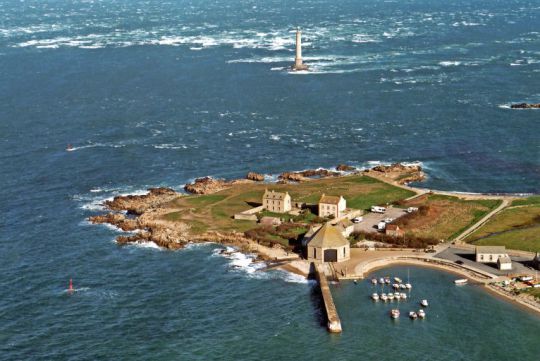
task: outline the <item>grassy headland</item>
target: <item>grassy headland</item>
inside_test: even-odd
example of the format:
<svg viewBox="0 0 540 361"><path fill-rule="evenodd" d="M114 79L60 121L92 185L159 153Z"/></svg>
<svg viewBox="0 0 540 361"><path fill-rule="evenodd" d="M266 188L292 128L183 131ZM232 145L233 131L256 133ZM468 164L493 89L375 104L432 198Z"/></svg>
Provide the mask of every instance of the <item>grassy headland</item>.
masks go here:
<svg viewBox="0 0 540 361"><path fill-rule="evenodd" d="M535 196L513 201L511 207L505 209L496 215L480 228L465 239L465 241L478 245L503 245L508 248L536 252L540 251L540 197Z"/></svg>

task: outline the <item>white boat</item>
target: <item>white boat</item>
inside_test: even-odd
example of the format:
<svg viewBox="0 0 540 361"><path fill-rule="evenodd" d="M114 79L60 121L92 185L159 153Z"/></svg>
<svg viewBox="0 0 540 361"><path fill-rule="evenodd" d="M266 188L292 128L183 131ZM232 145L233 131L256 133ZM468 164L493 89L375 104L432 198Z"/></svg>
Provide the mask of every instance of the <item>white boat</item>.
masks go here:
<svg viewBox="0 0 540 361"><path fill-rule="evenodd" d="M378 283L376 278L372 278L374 279L371 279L371 283L375 285L376 284Z"/></svg>
<svg viewBox="0 0 540 361"><path fill-rule="evenodd" d="M384 281L386 284L390 284L391 282L389 277L386 277L384 280Z"/></svg>
<svg viewBox="0 0 540 361"><path fill-rule="evenodd" d="M468 280L469 279L458 279L453 282L457 285L462 285L467 284Z"/></svg>
<svg viewBox="0 0 540 361"><path fill-rule="evenodd" d="M424 299L420 302L421 306L426 307L429 305L427 300L425 299Z"/></svg>
<svg viewBox="0 0 540 361"><path fill-rule="evenodd" d="M387 297L386 293L382 293L380 297L380 299L384 301L385 303L388 299L388 295Z"/></svg>
<svg viewBox="0 0 540 361"><path fill-rule="evenodd" d="M393 293L389 293L387 296L390 301L393 301L394 297L394 294Z"/></svg>
<svg viewBox="0 0 540 361"><path fill-rule="evenodd" d="M422 309L421 308L418 312L418 316L421 318L425 318L426 314L424 310Z"/></svg>
<svg viewBox="0 0 540 361"><path fill-rule="evenodd" d="M402 280L400 278L396 277L394 277L395 282L399 283L398 284L402 283Z"/></svg>
<svg viewBox="0 0 540 361"><path fill-rule="evenodd" d="M374 301L378 301L379 299L379 295L377 293L373 293L371 297Z"/></svg>
<svg viewBox="0 0 540 361"><path fill-rule="evenodd" d="M407 289L411 289L412 287L412 285L410 283L406 283L405 286Z"/></svg>
<svg viewBox="0 0 540 361"><path fill-rule="evenodd" d="M399 289L400 288L399 284L396 283L392 285L394 289Z"/></svg>
<svg viewBox="0 0 540 361"><path fill-rule="evenodd" d="M398 286L402 289L406 289L406 285L402 284L401 284Z"/></svg>
<svg viewBox="0 0 540 361"><path fill-rule="evenodd" d="M380 285L381 284L384 284L385 282L384 278L381 277L379 280Z"/></svg>
<svg viewBox="0 0 540 361"><path fill-rule="evenodd" d="M412 311L409 312L409 317L412 319L416 319L418 316L416 312Z"/></svg>
<svg viewBox="0 0 540 361"><path fill-rule="evenodd" d="M400 314L400 311L397 309L392 309L390 313L391 317L394 319L395 319L399 318Z"/></svg>
<svg viewBox="0 0 540 361"><path fill-rule="evenodd" d="M394 297L396 300L400 300L401 296L402 295L398 292L396 292L394 293Z"/></svg>
<svg viewBox="0 0 540 361"><path fill-rule="evenodd" d="M401 299L406 300L407 298L407 294L405 293L401 293Z"/></svg>

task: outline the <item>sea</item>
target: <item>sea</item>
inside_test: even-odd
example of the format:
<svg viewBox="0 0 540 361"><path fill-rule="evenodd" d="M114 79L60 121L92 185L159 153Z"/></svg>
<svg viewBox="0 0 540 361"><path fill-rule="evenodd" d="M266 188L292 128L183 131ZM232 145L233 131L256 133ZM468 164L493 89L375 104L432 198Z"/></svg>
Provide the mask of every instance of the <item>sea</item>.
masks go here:
<svg viewBox="0 0 540 361"><path fill-rule="evenodd" d="M393 267L377 271L375 275L409 275L413 284L410 300L399 306L404 316L395 323L388 316L389 305L371 302L372 285L365 281L331 286L344 328L341 336L326 333L316 283L283 271L264 272L253 256L234 252L224 257L216 244L193 245L178 251L165 251L150 244L120 247L113 240L121 233L113 227L89 225L86 218L103 211L102 201L119 194L143 194L148 187L165 186L178 190L198 176L237 178L256 170L274 179L279 172L349 164L362 168L395 162L419 163L429 175L423 187L453 191L532 194L540 192L540 110L512 110L511 103L540 102L540 3L536 0L296 0L0 0L0 360L332 360L537 360L540 353L540 318L475 286L455 287L453 275L430 269ZM303 31L303 55L310 72L291 72L296 27ZM411 321L405 316L423 297L430 300L426 320ZM76 292L65 292L71 277Z"/></svg>

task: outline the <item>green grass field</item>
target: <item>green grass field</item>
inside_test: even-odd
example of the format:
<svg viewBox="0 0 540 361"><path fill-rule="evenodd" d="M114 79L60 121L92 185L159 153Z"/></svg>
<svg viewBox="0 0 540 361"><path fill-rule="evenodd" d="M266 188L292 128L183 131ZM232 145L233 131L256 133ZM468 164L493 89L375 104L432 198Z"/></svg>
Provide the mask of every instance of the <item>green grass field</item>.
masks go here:
<svg viewBox="0 0 540 361"><path fill-rule="evenodd" d="M518 204L518 207L513 206L504 210L497 214L484 225L475 232L470 235L465 241L478 245L503 245L508 248L536 252L540 251L540 202L524 200L513 201L512 205Z"/></svg>

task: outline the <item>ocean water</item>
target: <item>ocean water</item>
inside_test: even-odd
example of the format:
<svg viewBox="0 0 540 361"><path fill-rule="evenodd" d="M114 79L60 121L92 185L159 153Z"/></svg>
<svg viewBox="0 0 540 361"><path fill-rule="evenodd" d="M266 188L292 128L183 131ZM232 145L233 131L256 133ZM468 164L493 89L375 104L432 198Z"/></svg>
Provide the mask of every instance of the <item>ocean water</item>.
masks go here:
<svg viewBox="0 0 540 361"><path fill-rule="evenodd" d="M320 308L312 285L284 272L262 273L249 259L237 254L231 259L218 256L210 244L170 253L151 247L119 247L113 242L117 229L89 225L84 219L101 210L101 201L118 194L139 193L152 185L179 188L197 176L242 177L249 169L269 174L314 167L331 167L343 162L362 167L395 161L420 162L428 171L427 187L459 191L536 193L540 192L540 110L508 110L512 102L540 102L540 4L534 0L510 0L306 1L289 2L271 1L4 0L0 2L0 276L0 359L329 359L356 359L365 354L381 359L481 360L490 346L497 360L515 356L528 361L538 354L539 319L472 286L455 290L444 273L414 269L415 279L433 289L435 315L422 323L390 323L383 307L366 302L366 285L347 284L334 289L345 332L340 336L328 335L320 323ZM290 73L295 26L304 29L304 56L311 73ZM64 291L71 276L78 291L69 296ZM501 339L516 347L502 347Z"/></svg>

